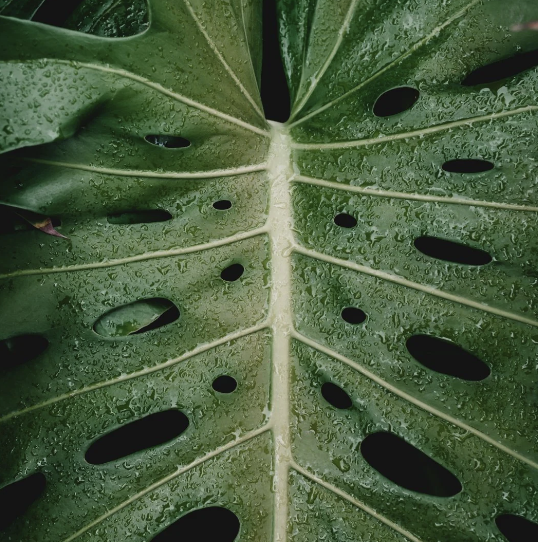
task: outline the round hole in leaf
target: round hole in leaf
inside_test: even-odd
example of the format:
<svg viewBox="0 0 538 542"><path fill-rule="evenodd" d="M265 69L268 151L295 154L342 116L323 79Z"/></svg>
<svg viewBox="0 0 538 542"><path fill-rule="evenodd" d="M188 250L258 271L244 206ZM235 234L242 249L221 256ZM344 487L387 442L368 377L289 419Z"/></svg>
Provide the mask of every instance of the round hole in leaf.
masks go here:
<svg viewBox="0 0 538 542"><path fill-rule="evenodd" d="M154 135L150 134L150 135L145 136L145 140L153 145L169 149L185 148L190 146L190 141L182 137L169 135Z"/></svg>
<svg viewBox="0 0 538 542"><path fill-rule="evenodd" d="M232 205L231 201L227 200L220 200L213 203L213 207L218 210L225 210L229 209L233 206Z"/></svg>
<svg viewBox="0 0 538 542"><path fill-rule="evenodd" d="M212 386L214 390L220 393L228 394L234 392L237 387L237 381L233 377L226 375L222 375L213 380Z"/></svg>
<svg viewBox="0 0 538 542"><path fill-rule="evenodd" d="M240 523L238 517L232 512L226 508L217 506L213 506L195 510L188 513L178 519L153 538L150 542L177 542L181 540L189 540L203 542L234 542L240 530Z"/></svg>
<svg viewBox="0 0 538 542"><path fill-rule="evenodd" d="M150 223L163 222L173 219L172 215L167 211L162 209L155 209L151 210L139 210L127 211L120 213L112 214L107 217L107 221L111 224L120 225L137 224Z"/></svg>
<svg viewBox="0 0 538 542"><path fill-rule="evenodd" d="M451 173L468 173L472 174L485 172L494 169L494 163L480 159L454 159L444 163L442 167L443 170Z"/></svg>
<svg viewBox="0 0 538 542"><path fill-rule="evenodd" d="M368 464L383 476L404 489L438 497L450 497L459 493L462 489L461 483L451 472L424 453L396 435L386 432L377 432L367 436L361 444L361 453Z"/></svg>
<svg viewBox="0 0 538 542"><path fill-rule="evenodd" d="M24 334L5 339L0 341L0 369L7 369L24 363L33 360L47 349L49 342L45 337L37 334Z"/></svg>
<svg viewBox="0 0 538 542"><path fill-rule="evenodd" d="M348 323L355 325L364 322L366 319L366 313L359 308L351 307L347 307L342 310L341 315L342 319Z"/></svg>
<svg viewBox="0 0 538 542"><path fill-rule="evenodd" d="M338 226L344 228L354 228L357 224L357 220L352 216L346 213L340 213L334 217L334 223Z"/></svg>
<svg viewBox="0 0 538 542"><path fill-rule="evenodd" d="M156 413L126 424L106 434L91 444L85 455L86 461L91 464L99 465L114 461L143 450L164 444L180 436L188 427L189 421L186 415L179 410L172 409Z"/></svg>
<svg viewBox="0 0 538 542"><path fill-rule="evenodd" d="M467 265L480 266L485 265L491 262L492 258L486 251L448 240L430 236L422 236L414 240L414 245L419 251L427 256L437 259L459 264Z"/></svg>
<svg viewBox="0 0 538 542"><path fill-rule="evenodd" d="M372 112L379 117L387 117L401 113L411 108L417 101L420 95L419 91L417 89L410 87L399 87L387 91L380 95L376 101Z"/></svg>
<svg viewBox="0 0 538 542"><path fill-rule="evenodd" d="M35 473L27 477L0 488L0 531L5 530L15 519L23 514L31 504L35 502L40 497L44 491L46 486L46 477L41 473Z"/></svg>
<svg viewBox="0 0 538 542"><path fill-rule="evenodd" d="M495 522L498 528L504 536L510 542L529 542L538 540L538 524L531 521L521 516L512 514L503 514L496 517Z"/></svg>
<svg viewBox="0 0 538 542"><path fill-rule="evenodd" d="M180 315L179 309L170 301L164 298L153 298L137 301L118 307L107 312L96 321L93 328L96 333L104 337L117 337L126 336L143 333L165 326L177 320Z"/></svg>
<svg viewBox="0 0 538 542"><path fill-rule="evenodd" d="M348 394L339 386L331 382L327 382L322 385L321 390L322 395L325 400L334 407L338 409L349 409L352 405L352 401Z"/></svg>
<svg viewBox="0 0 538 542"><path fill-rule="evenodd" d="M228 282L232 282L237 280L243 275L244 271L244 267L240 264L236 263L231 265L223 270L220 275L222 279Z"/></svg>
<svg viewBox="0 0 538 542"><path fill-rule="evenodd" d="M486 378L490 375L491 371L488 365L474 355L468 352L456 344L447 340L428 335L418 334L410 337L406 343L406 347L413 358L426 367L434 371L450 376L469 381L480 381Z"/></svg>

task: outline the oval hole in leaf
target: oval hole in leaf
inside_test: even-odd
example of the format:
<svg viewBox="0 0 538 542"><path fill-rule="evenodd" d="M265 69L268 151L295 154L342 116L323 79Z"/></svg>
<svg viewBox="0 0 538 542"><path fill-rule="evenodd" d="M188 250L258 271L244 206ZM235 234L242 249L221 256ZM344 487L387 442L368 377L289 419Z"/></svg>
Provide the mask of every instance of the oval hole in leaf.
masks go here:
<svg viewBox="0 0 538 542"><path fill-rule="evenodd" d="M170 149L185 148L190 146L190 141L182 137L177 136L165 135L150 135L145 136L145 140L153 145Z"/></svg>
<svg viewBox="0 0 538 542"><path fill-rule="evenodd" d="M152 210L143 210L129 211L121 213L112 214L107 217L107 221L111 224L120 225L163 222L173 219L172 215L167 211L160 209L156 209Z"/></svg>
<svg viewBox="0 0 538 542"><path fill-rule="evenodd" d="M442 170L452 173L481 173L494 169L494 163L480 159L454 159L444 163L442 166Z"/></svg>
<svg viewBox="0 0 538 542"><path fill-rule="evenodd" d="M352 216L346 213L340 213L333 218L334 222L337 226L345 228L354 228L357 224L357 220Z"/></svg>
<svg viewBox="0 0 538 542"><path fill-rule="evenodd" d="M119 337L142 333L162 327L175 321L179 318L180 314L179 309L170 301L164 298L153 298L151 299L141 300L128 304L119 307L107 312L96 321L93 328L96 333L104 337Z"/></svg>
<svg viewBox="0 0 538 542"><path fill-rule="evenodd" d="M535 523L519 515L507 514L503 514L496 517L495 522L498 528L509 542L528 542L538 540L538 524Z"/></svg>
<svg viewBox="0 0 538 542"><path fill-rule="evenodd" d="M240 527L240 523L238 517L231 511L223 507L213 506L192 511L181 517L152 539L151 542L178 542L181 540L189 540L203 542L233 542L239 533Z"/></svg>
<svg viewBox="0 0 538 542"><path fill-rule="evenodd" d="M38 357L41 353L45 351L49 343L45 337L37 334L23 334L0 341L0 369L7 369L22 364Z"/></svg>
<svg viewBox="0 0 538 542"><path fill-rule="evenodd" d="M331 382L327 382L322 385L321 390L322 395L325 400L334 407L338 409L349 409L352 405L352 401L348 394L341 388L337 385Z"/></svg>
<svg viewBox="0 0 538 542"><path fill-rule="evenodd" d="M377 117L387 117L404 112L412 107L417 101L420 95L419 91L417 89L410 87L398 87L385 92L379 96L374 105L373 112Z"/></svg>
<svg viewBox="0 0 538 542"><path fill-rule="evenodd" d="M415 239L414 244L419 251L427 256L437 259L460 264L477 266L486 265L492 261L492 257L485 251L462 244L444 239L427 236L423 236Z"/></svg>
<svg viewBox="0 0 538 542"><path fill-rule="evenodd" d="M240 264L234 264L224 269L221 273L221 278L228 282L232 282L238 280L242 275L244 271L244 267Z"/></svg>
<svg viewBox="0 0 538 542"><path fill-rule="evenodd" d="M212 386L215 391L226 394L234 392L237 387L237 382L234 378L227 375L221 375L214 380Z"/></svg>
<svg viewBox="0 0 538 542"><path fill-rule="evenodd" d="M46 477L41 473L34 473L34 474L10 484L0 489L0 530L5 530L15 519L23 514L29 506L39 498L45 489L46 485Z"/></svg>
<svg viewBox="0 0 538 542"><path fill-rule="evenodd" d="M470 381L479 381L488 377L491 372L489 366L477 357L455 344L447 340L427 335L419 334L411 337L406 341L406 346L410 354L420 363L431 370L447 375Z"/></svg>
<svg viewBox="0 0 538 542"><path fill-rule="evenodd" d="M227 200L220 200L213 203L213 207L218 210L225 210L229 209L233 206L232 205L231 201Z"/></svg>
<svg viewBox="0 0 538 542"><path fill-rule="evenodd" d="M187 429L189 422L187 416L177 409L172 409L153 414L127 424L103 436L91 444L85 455L86 461L91 464L100 465L128 456L137 452L161 445L178 437Z"/></svg>
<svg viewBox="0 0 538 542"><path fill-rule="evenodd" d="M517 54L513 56L488 64L477 69L472 72L462 81L462 85L469 86L482 85L502 80L516 75L522 72L538 66L538 49L531 51Z"/></svg>
<svg viewBox="0 0 538 542"><path fill-rule="evenodd" d="M342 310L341 315L342 319L348 323L356 325L361 323L366 320L366 313L359 308L351 307L347 307Z"/></svg>
<svg viewBox="0 0 538 542"><path fill-rule="evenodd" d="M459 493L462 489L460 482L452 473L422 452L399 437L391 433L385 432L379 432L368 435L361 444L361 453L369 465L389 480L405 489L438 497L450 497Z"/></svg>

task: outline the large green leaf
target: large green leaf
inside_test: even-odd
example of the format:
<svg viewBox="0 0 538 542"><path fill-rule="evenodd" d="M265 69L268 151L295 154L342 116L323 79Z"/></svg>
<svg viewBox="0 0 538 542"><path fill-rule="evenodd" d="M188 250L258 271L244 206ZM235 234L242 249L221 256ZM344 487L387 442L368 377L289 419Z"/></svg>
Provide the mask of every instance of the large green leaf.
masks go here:
<svg viewBox="0 0 538 542"><path fill-rule="evenodd" d="M538 518L538 206L536 197L538 38L532 27L515 27L538 19L535 0L400 0L279 0L282 51L292 100L292 115L286 125L265 121L259 95L261 63L261 0L161 0L84 3L54 22L48 19L47 1L0 1L2 222L0 367L1 541L149 541L182 517L201 518L200 529L217 525L220 540L228 540L218 516L187 516L192 510L226 508L239 518L241 541L529 541ZM135 428L133 449L119 458L95 459L95 445L110 452L109 438L119 428ZM405 86L417 101L395 115L381 116L379 96ZM23 209L47 218L65 239L16 222ZM174 429L171 419L147 416L181 410L189 424L144 446L150 433ZM474 70L517 54L515 58L488 71L488 81ZM436 462L407 457L403 440ZM526 521L527 534L510 534L510 521ZM476 173L453 171L473 164L492 168Z"/></svg>

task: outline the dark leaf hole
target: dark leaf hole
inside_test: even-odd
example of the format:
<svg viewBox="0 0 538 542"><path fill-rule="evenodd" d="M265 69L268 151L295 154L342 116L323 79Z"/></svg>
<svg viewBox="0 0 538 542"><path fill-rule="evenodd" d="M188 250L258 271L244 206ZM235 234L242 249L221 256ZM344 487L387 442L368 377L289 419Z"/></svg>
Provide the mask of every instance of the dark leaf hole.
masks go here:
<svg viewBox="0 0 538 542"><path fill-rule="evenodd" d="M239 533L240 527L240 523L238 517L231 511L223 507L213 506L192 511L181 517L152 539L152 542L177 542L181 541L214 542L233 542Z"/></svg>
<svg viewBox="0 0 538 542"><path fill-rule="evenodd" d="M346 213L340 213L333 218L334 222L337 226L345 228L354 228L357 224L357 220L352 216Z"/></svg>
<svg viewBox="0 0 538 542"><path fill-rule="evenodd" d="M290 117L290 96L285 74L280 50L277 8L277 0L263 0L263 41L261 83L261 98L266 118L278 122L285 122Z"/></svg>
<svg viewBox="0 0 538 542"><path fill-rule="evenodd" d="M237 387L237 382L234 378L227 375L221 375L214 380L212 386L215 391L226 394L234 392Z"/></svg>
<svg viewBox="0 0 538 542"><path fill-rule="evenodd" d="M322 395L325 400L334 407L338 409L347 409L351 407L352 403L351 399L347 393L341 388L337 385L330 382L327 382L322 385L321 390Z"/></svg>
<svg viewBox="0 0 538 542"><path fill-rule="evenodd" d="M454 159L444 163L442 166L442 170L452 173L469 173L473 174L485 172L494 169L494 163L480 159Z"/></svg>
<svg viewBox="0 0 538 542"><path fill-rule="evenodd" d="M115 308L107 312L96 321L93 328L96 333L104 337L118 337L125 336L147 332L167 325L177 320L180 315L179 309L170 301L164 298L150 298L152 299L141 300Z"/></svg>
<svg viewBox="0 0 538 542"><path fill-rule="evenodd" d="M181 148L185 148L190 146L190 141L182 137L177 136L165 135L147 135L145 138L146 141L156 146L171 149Z"/></svg>
<svg viewBox="0 0 538 542"><path fill-rule="evenodd" d="M491 262L492 258L488 253L480 249L470 247L466 245L440 238L427 236L423 236L418 238L414 241L414 245L419 251L427 256L437 259L465 265L481 266Z"/></svg>
<svg viewBox="0 0 538 542"><path fill-rule="evenodd" d="M228 282L232 282L237 280L241 277L244 272L244 267L240 264L233 264L222 271L220 276L224 280Z"/></svg>
<svg viewBox="0 0 538 542"><path fill-rule="evenodd" d="M91 464L100 465L128 456L137 452L161 445L178 437L187 429L189 422L187 416L178 410L172 409L153 414L127 424L103 436L90 445L85 455L86 461Z"/></svg>
<svg viewBox="0 0 538 542"><path fill-rule="evenodd" d="M538 540L538 524L531 521L521 516L510 514L502 514L495 519L495 522L498 528L509 542L529 542Z"/></svg>
<svg viewBox="0 0 538 542"><path fill-rule="evenodd" d="M468 352L459 346L447 340L427 335L419 334L411 337L406 341L406 346L410 354L420 363L431 370L447 375L470 381L479 381L488 377L491 371L487 364L474 355Z"/></svg>
<svg viewBox="0 0 538 542"><path fill-rule="evenodd" d="M232 205L231 201L227 200L220 200L213 203L213 207L218 210L225 210L229 209L233 206Z"/></svg>
<svg viewBox="0 0 538 542"><path fill-rule="evenodd" d="M366 314L361 309L353 307L347 307L342 310L341 315L342 319L348 323L353 324L360 324L366 320Z"/></svg>
<svg viewBox="0 0 538 542"><path fill-rule="evenodd" d="M47 216L6 205L0 205L0 234L7 234L28 231L36 231L36 227L32 225L32 218L34 223L40 220L44 220L48 218ZM51 223L54 228L60 227L62 223L60 217L50 217Z"/></svg>
<svg viewBox="0 0 538 542"><path fill-rule="evenodd" d="M46 486L46 477L41 473L34 473L34 474L15 482L0 489L0 530L5 530L15 519L23 514L29 506L37 500L42 494Z"/></svg>
<svg viewBox="0 0 538 542"><path fill-rule="evenodd" d="M462 489L460 482L452 473L422 452L399 437L389 432L379 432L366 436L361 445L361 453L370 466L394 483L405 489L438 497L450 497L459 493Z"/></svg>
<svg viewBox="0 0 538 542"><path fill-rule="evenodd" d="M373 112L377 117L386 117L401 113L411 108L417 101L420 94L417 89L410 87L398 87L385 92L379 96L374 105Z"/></svg>
<svg viewBox="0 0 538 542"><path fill-rule="evenodd" d="M0 341L0 369L7 369L22 364L38 357L41 353L45 351L49 344L47 339L40 335L36 334L23 334Z"/></svg>
<svg viewBox="0 0 538 542"><path fill-rule="evenodd" d="M107 221L111 224L120 225L137 224L150 223L163 222L173 219L172 215L167 211L160 209L156 209L152 210L142 210L128 211L120 213L112 214L107 217Z"/></svg>
<svg viewBox="0 0 538 542"><path fill-rule="evenodd" d="M513 56L488 64L477 69L472 72L462 81L462 85L469 86L482 85L502 80L516 75L531 68L538 66L538 49L531 51L517 54Z"/></svg>

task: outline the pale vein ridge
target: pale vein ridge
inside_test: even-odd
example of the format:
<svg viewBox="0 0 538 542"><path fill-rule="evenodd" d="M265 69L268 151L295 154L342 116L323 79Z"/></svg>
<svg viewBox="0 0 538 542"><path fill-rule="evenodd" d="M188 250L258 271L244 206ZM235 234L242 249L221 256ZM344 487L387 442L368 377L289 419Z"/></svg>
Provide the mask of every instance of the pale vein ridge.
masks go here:
<svg viewBox="0 0 538 542"><path fill-rule="evenodd" d="M318 73L315 75L309 88L299 103L294 108L289 120L292 121L306 104L308 100L313 93L317 86L317 85L324 75L331 64L340 47L343 40L344 34L348 31L350 23L356 8L357 0L352 0L349 7L341 27L339 30L335 43L330 53Z"/></svg>
<svg viewBox="0 0 538 542"><path fill-rule="evenodd" d="M274 438L275 454L273 489L275 496L275 508L273 529L275 542L284 542L287 536L288 514L288 476L291 457L291 442L289 424L289 380L290 338L293 327L291 308L291 255L293 243L291 207L291 198L289 190L289 179L292 175L290 160L289 137L281 123L271 123L273 127L273 141L270 151L271 204L268 222L271 238L271 302L270 319L273 338L272 359L271 407L272 411L271 420Z"/></svg>
<svg viewBox="0 0 538 542"><path fill-rule="evenodd" d="M344 260L320 253L316 251L297 246L295 251L308 257L349 269L420 291L431 295L451 301L515 321L530 325L534 327L538 327L538 321L505 310L490 306L484 304L461 296L445 292L434 287L420 284L409 280L402 277Z"/></svg>
<svg viewBox="0 0 538 542"><path fill-rule="evenodd" d="M357 363L333 350L295 331L292 336L299 341L327 355L344 363L392 393L437 417L441 418L446 421L474 435L504 452L538 470L538 463L532 460L503 444L491 437L454 417L435 408L390 384L372 372Z"/></svg>
<svg viewBox="0 0 538 542"><path fill-rule="evenodd" d="M70 542L105 520L109 517L135 502L146 494L150 493L181 475L213 458L262 434L268 430L267 425L256 430L250 432L229 443L218 448L184 467L180 467L175 471L154 483L108 511L95 520L86 525L64 540L63 542Z"/></svg>
<svg viewBox="0 0 538 542"><path fill-rule="evenodd" d="M538 106L528 105L517 109L462 119L447 123L436 125L426 128L409 132L382 136L374 138L358 140L335 142L337 143L296 143L292 144L293 148L299 150L312 150L335 149L353 148L381 144L389 142L416 137L421 137L463 126L469 126L475 123L491 121L497 119L535 111L538 111Z"/></svg>
<svg viewBox="0 0 538 542"><path fill-rule="evenodd" d="M294 122L289 125L290 129L329 108L364 87L389 70L394 66L400 63L440 33L445 28L453 22L467 13L474 6L483 0L473 0L463 8L440 25L433 29L428 35L417 42L409 49L385 66L376 72L370 77L350 90Z"/></svg>
<svg viewBox="0 0 538 542"><path fill-rule="evenodd" d="M152 89L177 101L205 112L211 115L222 119L263 136L270 137L270 132L259 128L251 124L246 122L177 93L170 90L157 83L128 71L118 68L114 68L110 66L82 62L54 59L54 63L61 63L75 67L81 67L102 72L109 73L135 81L144 85Z"/></svg>
<svg viewBox="0 0 538 542"><path fill-rule="evenodd" d="M204 36L210 47L214 53L218 58L228 73L232 78L242 93L252 106L253 108L260 117L265 120L264 114L257 103L243 85L235 73L226 61L216 45L212 39L203 27L199 19L193 9L189 0L184 0L185 4L198 28Z"/></svg>
<svg viewBox="0 0 538 542"><path fill-rule="evenodd" d="M538 207L525 205L486 201L444 196L440 196L417 194L393 191L378 189L366 188L299 175L293 178L292 181L315 186L376 197L381 197L398 199L422 201L449 204L453 204L480 207L529 212L538 212Z"/></svg>
<svg viewBox="0 0 538 542"><path fill-rule="evenodd" d="M316 476L300 466L296 462L292 462L291 468L303 476L309 479L315 483L323 487L342 498L351 504L357 507L392 529L401 534L413 542L422 542L421 540L408 531L404 529L354 497L343 491L332 484L325 481Z"/></svg>
<svg viewBox="0 0 538 542"><path fill-rule="evenodd" d="M99 174L108 175L123 176L135 178L183 179L198 179L215 178L238 175L266 170L266 163L225 169L194 172L166 172L148 171L126 170L65 162L55 161L33 158L24 158L25 161L58 167L81 170Z"/></svg>
<svg viewBox="0 0 538 542"><path fill-rule="evenodd" d="M106 381L98 382L80 389L69 392L17 411L14 411L0 418L0 424L14 418L28 413L60 402L78 396L100 389L166 369L224 344L258 332L268 328L268 324L265 322L255 326L242 330L231 333L223 337L209 343L203 344L188 352L176 358L171 359L152 367L148 367L142 370L120 376Z"/></svg>
<svg viewBox="0 0 538 542"><path fill-rule="evenodd" d="M113 267L130 263L144 261L188 254L223 246L248 239L268 233L267 227L257 228L257 229L245 232L241 232L232 236L201 244L183 248L158 251L142 254L135 256L106 261L52 268L30 269L14 271L10 273L0 274L0 280L3 279L22 276L41 275L88 270Z"/></svg>

